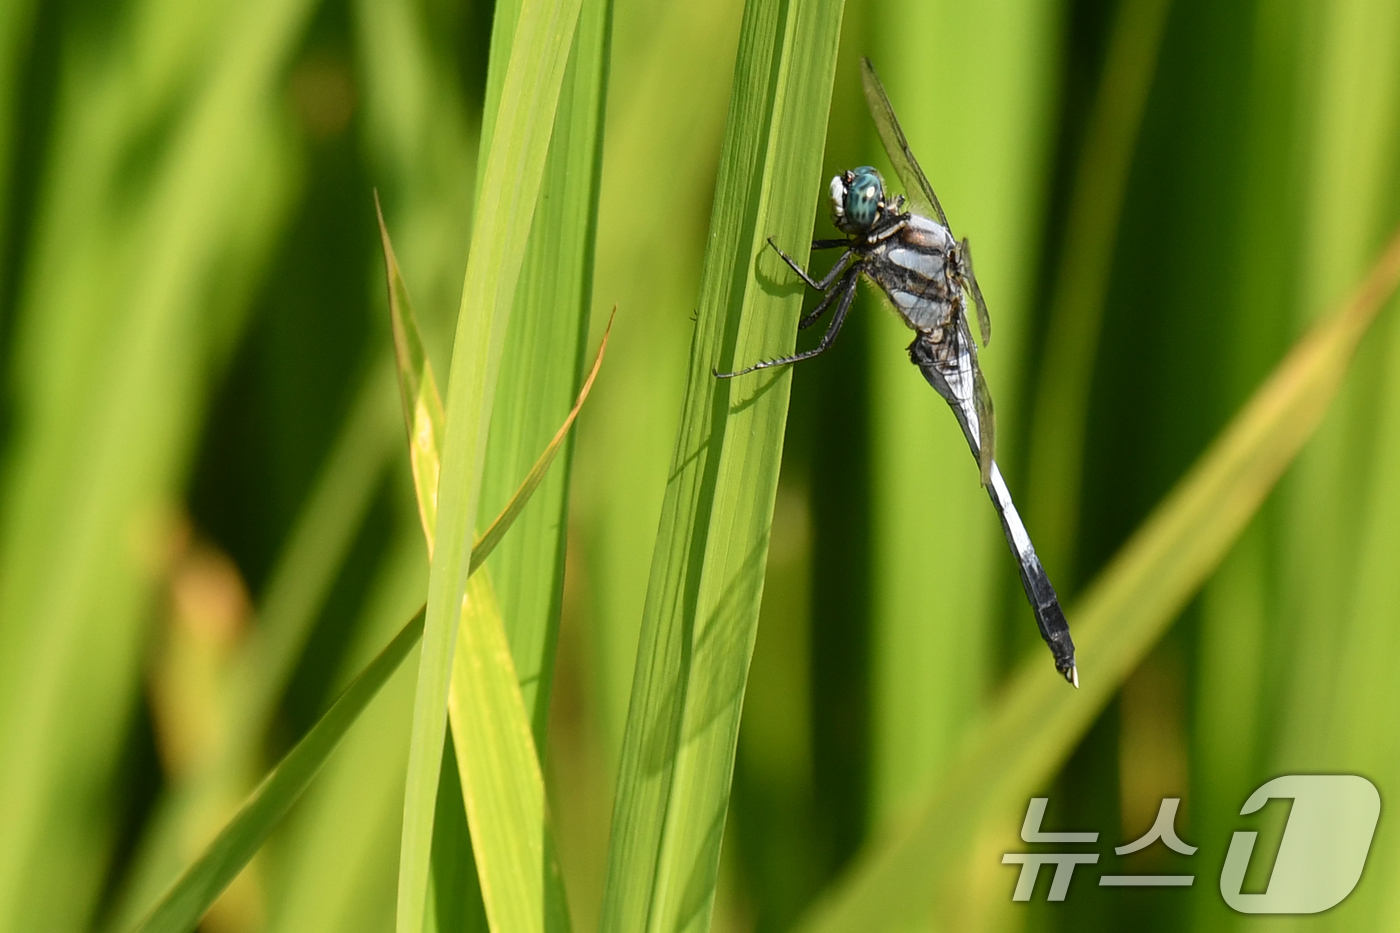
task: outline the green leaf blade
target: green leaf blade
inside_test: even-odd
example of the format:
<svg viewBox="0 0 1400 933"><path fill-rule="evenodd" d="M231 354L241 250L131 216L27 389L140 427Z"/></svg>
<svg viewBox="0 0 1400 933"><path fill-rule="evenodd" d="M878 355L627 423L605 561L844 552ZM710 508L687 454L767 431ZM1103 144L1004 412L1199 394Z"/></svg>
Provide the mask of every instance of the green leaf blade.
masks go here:
<svg viewBox="0 0 1400 933"><path fill-rule="evenodd" d="M404 420L408 433L410 464L420 516L429 554L433 552L436 525L441 443L445 428L445 415L435 377L425 349L406 285L394 251L376 191L375 205L385 263L396 366Z"/></svg>
<svg viewBox="0 0 1400 933"><path fill-rule="evenodd" d="M495 384L532 215L539 191L550 135L581 0L526 0L516 27L496 124L486 160L456 334L447 400L447 428L443 444L435 546L430 575L427 616L411 738L400 860L397 930L401 933L420 933L425 910L434 813L454 644L466 589Z"/></svg>
<svg viewBox="0 0 1400 933"><path fill-rule="evenodd" d="M545 169L505 344L482 480L482 508L489 514L505 512L508 502L520 503L518 484L530 470L537 488L515 521L515 528L491 563L492 577L537 744L543 749L562 596L573 435L559 430L575 402L584 367L591 315L597 215L613 0L584 0L557 108ZM560 465L538 475L533 466L556 441ZM508 27L499 8L493 34ZM484 538L494 532L477 522Z"/></svg>
<svg viewBox="0 0 1400 933"><path fill-rule="evenodd" d="M546 814L543 775L490 575L481 570L470 577L454 661L449 698L450 719L486 913L493 930L549 931L568 933L569 917Z"/></svg>
<svg viewBox="0 0 1400 933"><path fill-rule="evenodd" d="M136 927L135 933L185 933L195 928L203 914L255 852L317 774L342 737L421 637L424 617L422 609L354 680L312 729L273 770L199 859L192 864L142 923Z"/></svg>
<svg viewBox="0 0 1400 933"><path fill-rule="evenodd" d="M842 12L841 5L785 5L754 0L745 10L690 360L683 410L652 568L614 811L602 924L603 931L706 929L711 910L745 680L753 644L783 437L790 374L778 370L723 383L712 374L735 363L787 351L792 345L801 290L765 243L769 235L803 259L820 182L818 178Z"/></svg>

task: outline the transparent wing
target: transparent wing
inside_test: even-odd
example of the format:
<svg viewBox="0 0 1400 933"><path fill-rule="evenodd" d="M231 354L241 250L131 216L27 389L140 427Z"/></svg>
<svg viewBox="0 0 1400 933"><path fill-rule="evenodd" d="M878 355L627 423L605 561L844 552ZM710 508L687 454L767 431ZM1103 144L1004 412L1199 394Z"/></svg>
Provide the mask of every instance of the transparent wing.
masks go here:
<svg viewBox="0 0 1400 933"><path fill-rule="evenodd" d="M983 347L989 346L991 334L991 324L989 312L974 273L973 265L969 241L965 237L960 244L965 275L975 308Z"/></svg>
<svg viewBox="0 0 1400 933"><path fill-rule="evenodd" d="M919 367L926 379L951 407L978 462L983 485L991 484L995 463L995 416L990 392L978 362L976 348L964 317L960 313L941 341L935 342L927 335L920 335L909 347L911 361Z"/></svg>
<svg viewBox="0 0 1400 933"><path fill-rule="evenodd" d="M949 225L941 205L910 149L880 80L868 58L861 58L862 81L867 104L891 163L904 187L906 196L918 206L931 209L935 217L946 229Z"/></svg>
<svg viewBox="0 0 1400 933"><path fill-rule="evenodd" d="M978 460L983 486L990 486L995 454L995 416L990 392L974 353L972 361L974 388L974 405L978 416L979 442Z"/></svg>

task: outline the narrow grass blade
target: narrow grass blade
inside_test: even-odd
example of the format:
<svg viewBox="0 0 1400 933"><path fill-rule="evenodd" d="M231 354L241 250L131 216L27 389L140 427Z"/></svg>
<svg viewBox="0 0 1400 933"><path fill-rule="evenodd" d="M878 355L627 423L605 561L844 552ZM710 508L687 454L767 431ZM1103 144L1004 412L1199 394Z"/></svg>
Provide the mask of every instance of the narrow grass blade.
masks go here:
<svg viewBox="0 0 1400 933"><path fill-rule="evenodd" d="M378 218L385 256L401 398L410 435L411 462L419 511L430 556L433 549L436 514L436 482L440 468L439 443L444 431L443 410L432 367L424 351L421 337L381 211ZM473 544L469 570L474 573L497 547L531 499L560 450L591 391L604 359L615 313L609 319L592 366L571 409L507 503Z"/></svg>
<svg viewBox="0 0 1400 933"><path fill-rule="evenodd" d="M423 632L424 610L420 610L360 675L356 677L326 713L273 770L202 856L185 872L147 918L135 928L136 933L185 933L194 929L203 914L263 842L317 774L342 737L417 642Z"/></svg>
<svg viewBox="0 0 1400 933"><path fill-rule="evenodd" d="M841 4L790 4L753 0L745 8L682 413L653 561L615 802L601 930L705 930L711 914L744 688L758 615L791 377L787 371L769 371L730 382L712 375L792 348L802 287L765 243L768 235L805 260L814 209L842 12Z"/></svg>
<svg viewBox="0 0 1400 933"><path fill-rule="evenodd" d="M454 662L449 701L454 741L486 913L493 931L568 931L569 917L546 815L543 776L501 617L489 576L480 572L470 576Z"/></svg>
<svg viewBox="0 0 1400 933"><path fill-rule="evenodd" d="M409 761L399 875L398 933L419 933L424 915L435 803L447 713L447 697L456 631L466 589L485 449L498 365L541 178L560 88L581 0L526 0L516 28L497 121L486 161L456 333L446 409L448 423L442 451L436 538L443 545L434 549Z"/></svg>
<svg viewBox="0 0 1400 933"><path fill-rule="evenodd" d="M410 463L420 518L430 556L433 550L436 521L441 442L445 428L445 415L433 371L425 350L406 286L388 233L378 195L375 191L375 205L384 256L397 372L405 425L408 431Z"/></svg>
<svg viewBox="0 0 1400 933"><path fill-rule="evenodd" d="M1170 6L1170 0L1128 0L1118 8L1103 72L1076 170L1050 302L1041 374L1035 395L1026 500L1029 526L1034 530L1038 552L1064 588L1071 588L1073 549L1078 520L1083 451L1091 383L1118 230L1132 162Z"/></svg>
<svg viewBox="0 0 1400 933"><path fill-rule="evenodd" d="M505 629L487 572L473 573L463 611L449 695L449 713L485 907L494 930L568 930L569 924L567 905L544 810L543 776ZM400 272L381 215L380 222L385 251L406 418L411 427L412 460L424 529L431 551L436 510L423 502L437 490L427 487L423 477L436 479L442 415L431 367L423 351ZM565 441L601 367L607 341L606 331L592 368L571 410L506 506L473 547L471 571L476 571L524 510Z"/></svg>
<svg viewBox="0 0 1400 933"><path fill-rule="evenodd" d="M458 644L449 705L459 766L486 910L493 929L568 929L568 912L544 814L543 777L505 630L489 579L483 571L471 579L475 594L464 601L461 630L466 636ZM435 538L437 485L439 470L439 440L443 435L443 414L435 383L381 212L379 220L384 250L405 418L410 428L411 459L422 522L431 553ZM560 449L594 381L606 347L606 334L593 368L575 404L519 488L473 551L468 573L476 570L520 515ZM471 684L457 685L463 676L472 676Z"/></svg>
<svg viewBox="0 0 1400 933"><path fill-rule="evenodd" d="M832 933L928 923L937 904L939 927L963 929L993 901L1002 902L1000 853L1017 849L1016 833L1027 796L1053 773L1114 692L1220 560L1318 424L1341 383L1357 344L1400 279L1400 237L1397 233L1360 289L1340 312L1319 323L1305 336L1087 591L1074 613L1081 650L1081 691L1070 692L1036 659L1028 659L988 718L975 745L914 819L867 851L849 876L812 912L802 929L811 933Z"/></svg>
<svg viewBox="0 0 1400 933"><path fill-rule="evenodd" d="M542 181L505 342L482 475L481 509L484 514L498 513L573 405L585 367L591 317L596 226L613 0L584 0L562 85ZM550 470L491 564L492 578L525 703L537 744L543 750L563 589L573 440L570 434L560 451L561 466ZM493 25L493 45L508 15L497 5Z"/></svg>
<svg viewBox="0 0 1400 933"><path fill-rule="evenodd" d="M200 815L218 811L219 802L240 800L261 770L260 753L279 700L283 696L315 622L388 465L396 433L392 401L392 363L386 358L368 373L339 435L278 559L257 612L258 626L240 649L229 678L222 746L203 769L172 785L158 806L173 816L148 822L148 836L141 842L107 929L125 929L143 914L186 860L192 840L201 840L208 826L191 824Z"/></svg>
<svg viewBox="0 0 1400 933"><path fill-rule="evenodd" d="M570 430L591 390L605 355L615 313L615 308L605 330L592 366L579 392L577 399L553 437L543 450L525 478L502 510L475 542L470 565L472 571L476 570L499 544L505 533L515 522L538 487L565 442Z"/></svg>

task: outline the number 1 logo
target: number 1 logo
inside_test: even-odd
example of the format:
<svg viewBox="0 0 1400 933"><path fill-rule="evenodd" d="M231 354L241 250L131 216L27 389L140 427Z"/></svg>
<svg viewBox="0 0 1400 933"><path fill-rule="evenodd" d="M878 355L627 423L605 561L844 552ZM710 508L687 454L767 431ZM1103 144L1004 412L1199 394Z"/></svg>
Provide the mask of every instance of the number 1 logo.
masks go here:
<svg viewBox="0 0 1400 933"><path fill-rule="evenodd" d="M1326 910L1344 900L1359 883L1380 813L1380 796L1372 782L1356 774L1284 775L1262 785L1246 800L1240 815L1258 812L1270 798L1293 798L1293 803L1265 893L1243 894L1241 888L1258 833L1244 830L1233 834L1220 879L1220 891L1227 904L1236 911L1253 914L1310 914Z"/></svg>

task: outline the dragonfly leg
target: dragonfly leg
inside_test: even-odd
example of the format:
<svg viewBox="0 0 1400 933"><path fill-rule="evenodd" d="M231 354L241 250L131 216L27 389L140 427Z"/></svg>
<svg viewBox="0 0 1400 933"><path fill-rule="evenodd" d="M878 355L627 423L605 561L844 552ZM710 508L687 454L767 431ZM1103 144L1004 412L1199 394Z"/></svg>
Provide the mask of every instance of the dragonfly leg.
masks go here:
<svg viewBox="0 0 1400 933"><path fill-rule="evenodd" d="M786 357L763 361L738 371L727 373L714 372L717 378L730 378L773 367L786 365L815 357L828 349L841 329L854 297L860 271L858 266L848 270L838 289L832 292L840 297L830 324L816 348Z"/></svg>
<svg viewBox="0 0 1400 933"><path fill-rule="evenodd" d="M799 330L803 330L811 326L818 321L823 314L830 308L833 302L841 296L841 288L829 288L820 301L798 324Z"/></svg>
<svg viewBox="0 0 1400 933"><path fill-rule="evenodd" d="M828 274L820 281L814 280L804 268L791 257L779 248L770 236L768 243L781 258L796 272L809 287L819 291L826 291L843 271L843 267L851 254L850 250L840 256Z"/></svg>
<svg viewBox="0 0 1400 933"><path fill-rule="evenodd" d="M848 246L851 241L846 238L837 238L833 239L816 239L812 241L812 250L821 250L830 249Z"/></svg>

